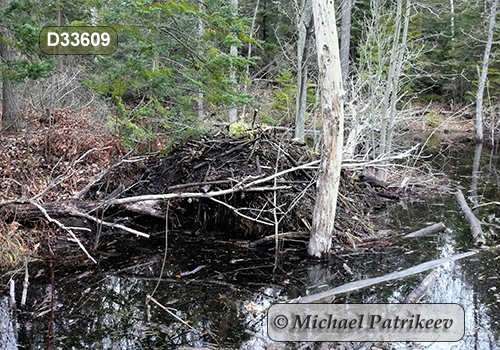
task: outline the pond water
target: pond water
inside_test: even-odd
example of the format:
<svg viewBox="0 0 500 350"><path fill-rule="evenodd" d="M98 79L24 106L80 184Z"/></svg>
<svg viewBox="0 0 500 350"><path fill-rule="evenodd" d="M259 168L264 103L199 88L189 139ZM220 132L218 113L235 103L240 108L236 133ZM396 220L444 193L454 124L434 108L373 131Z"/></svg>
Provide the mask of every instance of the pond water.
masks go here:
<svg viewBox="0 0 500 350"><path fill-rule="evenodd" d="M202 238L193 233L171 232L164 264L165 237L159 228L153 239L104 237L98 258L99 264L71 268L57 264L59 256L54 258L55 296L52 308L50 273L47 264L31 264L27 306L14 315L8 306L8 298L0 298L0 349L65 349L189 349L193 348L258 350L270 348L298 348L300 344L273 344L267 336L266 314L263 310L272 303L322 291L349 282L379 276L473 248L468 226L452 194L443 194L431 203L410 200L389 206L377 219L381 230L389 230L393 233L387 239L388 244L377 248L355 251L338 249L332 261L311 265L305 255L306 239L287 240L282 246L279 261L275 266L274 244L264 245L257 249L250 249L240 240L232 240L215 236ZM457 303L463 306L466 316L466 333L462 341L451 343L382 343L381 348L394 349L500 349L500 250L491 250L437 268L438 275L421 302L426 303ZM429 272L377 285L335 297L333 303L400 303L423 279ZM472 176L473 149L466 149L458 153L443 151L435 158L436 166L454 174L463 183L465 195ZM478 191L482 202L498 199L497 157L484 150L479 167L481 179ZM478 215L492 226L484 226L490 245L496 245L500 214L496 206L480 208ZM439 221L446 223L446 231L436 237L412 239L394 238L395 233L407 233ZM51 320L53 325L49 345L47 334ZM18 330L17 338L14 330L17 324Z"/></svg>

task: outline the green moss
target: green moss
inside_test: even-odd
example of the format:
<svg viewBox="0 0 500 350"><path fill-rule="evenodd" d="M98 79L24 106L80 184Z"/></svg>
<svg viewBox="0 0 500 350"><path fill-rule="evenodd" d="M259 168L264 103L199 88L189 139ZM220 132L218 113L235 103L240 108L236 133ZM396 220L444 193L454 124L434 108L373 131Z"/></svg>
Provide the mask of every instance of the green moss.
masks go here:
<svg viewBox="0 0 500 350"><path fill-rule="evenodd" d="M440 137L436 134L432 134L428 139L426 144L425 146L427 150L433 150L438 148L441 142L441 141Z"/></svg>
<svg viewBox="0 0 500 350"><path fill-rule="evenodd" d="M232 137L238 137L247 135L251 138L253 138L254 134L249 124L244 121L243 117L240 117L240 120L230 125L229 130L229 135Z"/></svg>
<svg viewBox="0 0 500 350"><path fill-rule="evenodd" d="M433 111L432 111L428 113L425 118L425 124L430 127L432 127L434 128L439 126L442 122L441 118L440 117L437 112Z"/></svg>

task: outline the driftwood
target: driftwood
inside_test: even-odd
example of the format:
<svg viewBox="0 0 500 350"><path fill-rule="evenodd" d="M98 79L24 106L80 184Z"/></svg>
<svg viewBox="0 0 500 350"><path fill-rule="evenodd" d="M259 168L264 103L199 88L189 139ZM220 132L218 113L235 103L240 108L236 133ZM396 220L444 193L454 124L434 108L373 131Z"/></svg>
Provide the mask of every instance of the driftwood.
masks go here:
<svg viewBox="0 0 500 350"><path fill-rule="evenodd" d="M481 246L485 244L484 234L482 230L480 221L476 217L468 205L463 194L460 189L457 189L456 196L461 209L469 223L470 224L471 232L474 242L477 246Z"/></svg>
<svg viewBox="0 0 500 350"><path fill-rule="evenodd" d="M424 237L433 235L445 229L447 227L441 222L440 222L424 228L410 233L404 236L406 238Z"/></svg>
<svg viewBox="0 0 500 350"><path fill-rule="evenodd" d="M302 303L325 302L332 297L336 295L364 288L376 284L414 275L448 263L472 256L482 251L483 250L474 250L469 252L457 254L448 257L435 260L429 261L407 269L395 272L382 276L348 283L323 292L318 293L290 300L289 303Z"/></svg>

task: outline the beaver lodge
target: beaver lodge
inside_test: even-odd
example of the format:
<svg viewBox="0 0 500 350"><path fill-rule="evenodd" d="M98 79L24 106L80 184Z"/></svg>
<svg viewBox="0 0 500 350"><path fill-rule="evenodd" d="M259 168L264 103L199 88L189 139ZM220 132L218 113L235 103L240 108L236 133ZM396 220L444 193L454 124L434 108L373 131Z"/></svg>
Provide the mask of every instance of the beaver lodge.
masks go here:
<svg viewBox="0 0 500 350"><path fill-rule="evenodd" d="M125 233L149 237L153 226L164 225L168 214L169 229L178 234L215 235L244 239L254 244L275 240L272 236L277 232L280 238L298 237L307 242L315 196L318 155L306 146L280 137L269 131L262 131L250 136L232 138L221 134L217 137L185 140L164 157L158 154L146 156L122 156L118 161L111 161L113 154L109 147L93 148L84 152L74 162L65 162L58 175L52 170L50 182L30 199L9 199L3 202L0 209L7 222L20 224L26 229L34 230L41 220L61 230L52 237L64 238L62 246L67 248L66 236L70 238L70 245L77 244L82 248L95 249L101 237ZM365 215L383 206L385 201L396 199L404 193L397 186L386 188L371 185L358 175L362 167L352 163L349 169L343 170L336 222L336 241L349 243L354 237L363 238L374 233ZM100 158L109 159L107 168L96 170L95 161Z"/></svg>

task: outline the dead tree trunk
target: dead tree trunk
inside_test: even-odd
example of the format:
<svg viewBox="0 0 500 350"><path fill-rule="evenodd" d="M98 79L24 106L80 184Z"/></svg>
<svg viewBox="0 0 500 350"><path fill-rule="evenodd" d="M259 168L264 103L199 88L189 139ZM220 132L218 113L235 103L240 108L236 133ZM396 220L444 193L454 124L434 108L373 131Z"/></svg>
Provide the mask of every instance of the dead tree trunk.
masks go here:
<svg viewBox="0 0 500 350"><path fill-rule="evenodd" d="M332 236L334 232L334 223L339 186L342 155L344 121L343 110L343 93L339 49L334 6L333 1L325 0L313 0L313 7L317 53L319 69L319 79L321 91L321 100L323 123L323 138L322 153L317 184L317 192L315 206L313 212L312 229L309 243L308 252L312 256L321 257L330 253Z"/></svg>
<svg viewBox="0 0 500 350"><path fill-rule="evenodd" d="M229 113L229 122L230 124L234 123L238 121L237 112L237 108L235 107L231 107ZM236 17L237 16L238 6L238 0L231 0L230 2L231 8L232 6L233 16ZM230 78L232 82L236 85L237 84L235 66L231 67ZM236 57L238 54L238 49L235 45L231 45L230 48L230 55Z"/></svg>
<svg viewBox="0 0 500 350"><path fill-rule="evenodd" d="M488 36L487 39L483 59L482 69L480 74L478 88L476 96L476 138L478 142L483 142L483 99L484 89L487 77L489 61L493 37L495 26L498 3L498 0L493 0L491 6L491 10L489 20Z"/></svg>
<svg viewBox="0 0 500 350"><path fill-rule="evenodd" d="M341 61L342 77L343 86L347 85L347 80L349 73L349 67L350 59L349 55L350 51L350 42L351 20L351 16L353 1L351 0L342 0L342 8L341 31L341 38L340 57ZM347 88L346 86L346 90L350 90Z"/></svg>
<svg viewBox="0 0 500 350"><path fill-rule="evenodd" d="M305 132L305 114L306 108L307 86L308 73L307 66L307 62L309 54L309 42L311 33L312 21L312 0L304 0L301 13L297 15L298 38L297 45L297 84L296 111L295 136L300 142L304 142Z"/></svg>

